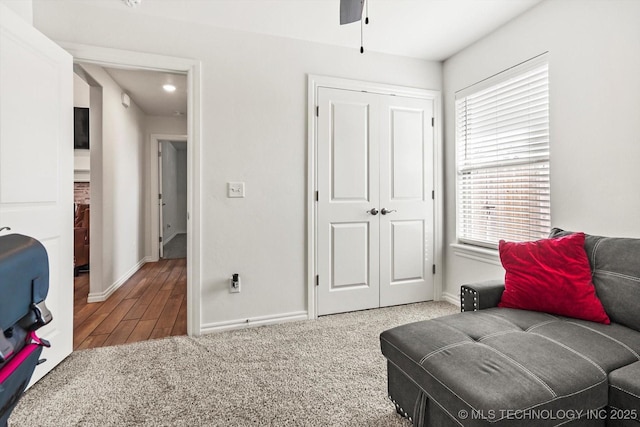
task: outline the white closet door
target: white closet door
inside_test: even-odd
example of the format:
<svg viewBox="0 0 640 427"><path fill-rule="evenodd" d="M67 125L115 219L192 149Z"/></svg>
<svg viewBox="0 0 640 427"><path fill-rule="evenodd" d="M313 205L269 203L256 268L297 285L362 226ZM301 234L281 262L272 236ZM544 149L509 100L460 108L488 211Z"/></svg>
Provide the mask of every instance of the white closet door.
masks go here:
<svg viewBox="0 0 640 427"><path fill-rule="evenodd" d="M317 146L317 186L319 193L317 205L317 271L319 275L317 290L318 311L320 315L415 302L433 299L433 276L432 271L434 244L432 189L433 185L433 101L336 89L320 88L318 94L319 106Z"/></svg>
<svg viewBox="0 0 640 427"><path fill-rule="evenodd" d="M36 368L32 382L42 377L71 353L73 341L73 111L72 56L25 22L0 3L0 227L12 227L10 232L28 235L41 241L48 252L50 271L50 287L46 303L53 315L53 321L37 333L51 342L51 348L45 348L42 357L48 360Z"/></svg>
<svg viewBox="0 0 640 427"><path fill-rule="evenodd" d="M317 248L317 271L319 275L319 285L317 289L318 315L379 307L379 271L378 258L379 236L379 214L374 215L379 208L379 172L378 129L375 119L379 113L378 98L373 94L333 89L319 88L318 145L318 197Z"/></svg>
<svg viewBox="0 0 640 427"><path fill-rule="evenodd" d="M381 97L380 146L380 306L388 306L429 300L433 299L434 289L432 266L434 257L433 184L433 102L429 100L391 96Z"/></svg>

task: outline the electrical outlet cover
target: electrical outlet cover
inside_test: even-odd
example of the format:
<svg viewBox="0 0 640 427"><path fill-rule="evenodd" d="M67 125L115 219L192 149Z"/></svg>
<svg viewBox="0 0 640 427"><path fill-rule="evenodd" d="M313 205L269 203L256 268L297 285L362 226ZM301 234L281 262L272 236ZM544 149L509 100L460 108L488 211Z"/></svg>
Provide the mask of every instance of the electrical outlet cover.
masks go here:
<svg viewBox="0 0 640 427"><path fill-rule="evenodd" d="M241 289L241 278L238 278L237 286L235 287L234 288L233 278L231 278L229 284L229 292L232 293L240 293Z"/></svg>
<svg viewBox="0 0 640 427"><path fill-rule="evenodd" d="M245 183L243 182L228 182L228 198L244 198L245 196Z"/></svg>

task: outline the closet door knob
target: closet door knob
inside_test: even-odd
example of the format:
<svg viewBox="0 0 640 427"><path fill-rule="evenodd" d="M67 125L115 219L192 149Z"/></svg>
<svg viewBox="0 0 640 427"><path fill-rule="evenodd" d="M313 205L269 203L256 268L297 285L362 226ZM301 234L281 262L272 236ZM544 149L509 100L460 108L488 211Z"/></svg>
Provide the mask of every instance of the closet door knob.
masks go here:
<svg viewBox="0 0 640 427"><path fill-rule="evenodd" d="M383 215L385 215L389 213L396 212L398 211L394 210L388 210L385 208L381 208L383 209L379 212Z"/></svg>
<svg viewBox="0 0 640 427"><path fill-rule="evenodd" d="M373 208L367 211L366 212L371 214L372 215L377 215L379 211L375 208Z"/></svg>

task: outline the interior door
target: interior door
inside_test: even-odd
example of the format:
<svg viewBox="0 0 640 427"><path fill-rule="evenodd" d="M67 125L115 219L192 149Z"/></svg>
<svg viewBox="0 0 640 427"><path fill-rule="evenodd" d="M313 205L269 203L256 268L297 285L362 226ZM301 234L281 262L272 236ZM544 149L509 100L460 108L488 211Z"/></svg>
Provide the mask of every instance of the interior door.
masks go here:
<svg viewBox="0 0 640 427"><path fill-rule="evenodd" d="M433 102L428 100L320 87L318 92L317 145L317 281L317 313L321 315L429 300L433 298L433 236Z"/></svg>
<svg viewBox="0 0 640 427"><path fill-rule="evenodd" d="M379 174L378 129L371 119L379 114L378 98L373 94L324 88L319 89L318 145L318 174L317 269L318 273L317 302L319 315L379 307L379 269L378 265L379 225L377 212L379 208Z"/></svg>
<svg viewBox="0 0 640 427"><path fill-rule="evenodd" d="M380 284L380 306L388 306L429 300L433 299L434 230L433 217L434 208L432 196L433 184L433 102L429 100L384 95L381 99L380 142Z"/></svg>
<svg viewBox="0 0 640 427"><path fill-rule="evenodd" d="M73 340L73 110L72 57L0 3L0 226L11 226L11 232L29 235L41 241L48 252L50 269L50 287L46 303L53 315L53 321L39 331L39 335L51 342L51 348L45 349L42 356L48 360L36 368L32 382L39 379L71 353Z"/></svg>

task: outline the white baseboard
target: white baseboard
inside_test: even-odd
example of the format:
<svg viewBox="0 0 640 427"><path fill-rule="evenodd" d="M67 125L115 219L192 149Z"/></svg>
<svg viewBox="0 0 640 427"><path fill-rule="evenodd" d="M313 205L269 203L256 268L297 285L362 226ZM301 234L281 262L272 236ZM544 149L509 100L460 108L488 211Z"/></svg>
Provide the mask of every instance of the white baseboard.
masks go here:
<svg viewBox="0 0 640 427"><path fill-rule="evenodd" d="M105 301L121 286L146 263L151 261L150 257L144 257L121 277L104 291L99 293L89 293L87 300L88 303L101 302Z"/></svg>
<svg viewBox="0 0 640 427"><path fill-rule="evenodd" d="M200 334L206 334L230 330L241 329L252 327L282 323L309 319L307 311L298 311L300 312L283 313L275 315L262 316L245 319L241 319L203 324L201 326Z"/></svg>
<svg viewBox="0 0 640 427"><path fill-rule="evenodd" d="M443 300L450 303L460 307L460 298L458 294L453 294L445 292L444 291L441 295L441 300Z"/></svg>

